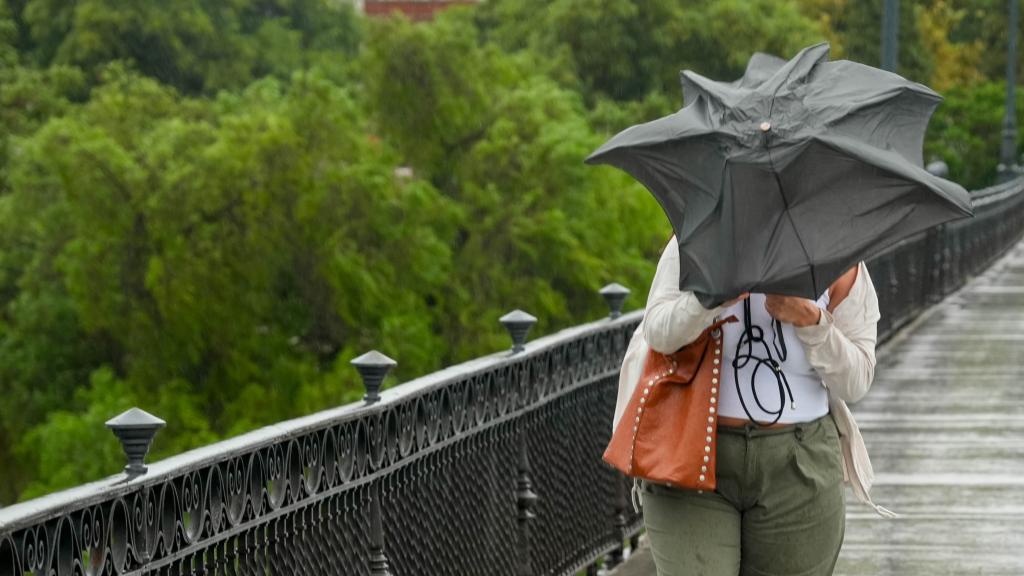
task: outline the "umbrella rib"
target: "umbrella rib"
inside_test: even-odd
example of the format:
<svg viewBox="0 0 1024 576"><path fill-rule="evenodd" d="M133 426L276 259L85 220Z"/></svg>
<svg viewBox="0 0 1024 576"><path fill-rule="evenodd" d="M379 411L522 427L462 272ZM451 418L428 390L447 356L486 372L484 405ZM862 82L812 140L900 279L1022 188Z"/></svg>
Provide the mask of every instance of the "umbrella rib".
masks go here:
<svg viewBox="0 0 1024 576"><path fill-rule="evenodd" d="M778 186L779 193L784 205L784 210L789 220L794 233L805 255L810 271L813 288L815 295L818 295L819 289L816 278L814 265L807 249L797 227L794 222L789 207L788 201L783 191L783 185L775 166L771 149L767 145L767 134L766 137L766 147L768 154L770 168Z"/></svg>
<svg viewBox="0 0 1024 576"><path fill-rule="evenodd" d="M793 220L789 207L788 201L783 191L783 187L781 179L775 166L771 148L769 145L770 135L765 131L763 141L768 155L770 168L778 186L779 193L784 205L786 215L789 220L794 233L803 251L810 270L812 284L815 294L818 295L818 287L813 263L802 238ZM792 74L794 70L790 70L783 82L780 82L773 92L769 103L768 122L772 122L772 114L774 110L774 103L779 91Z"/></svg>

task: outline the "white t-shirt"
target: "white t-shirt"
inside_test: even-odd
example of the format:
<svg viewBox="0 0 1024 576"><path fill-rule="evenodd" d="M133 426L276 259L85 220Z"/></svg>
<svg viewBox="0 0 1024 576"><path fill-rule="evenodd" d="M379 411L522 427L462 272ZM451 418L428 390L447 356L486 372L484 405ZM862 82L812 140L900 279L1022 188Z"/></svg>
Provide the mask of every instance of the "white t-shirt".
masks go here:
<svg viewBox="0 0 1024 576"><path fill-rule="evenodd" d="M744 327L744 302L740 301L720 312L722 318L734 314L740 321L724 324L719 399L719 415L746 419L752 416L757 422L766 423L776 421L776 415L782 410L777 422L786 423L810 421L829 413L828 393L820 376L810 363L791 323L781 323L786 349L786 359L782 360L779 353L782 345L772 327L772 319L764 307L765 295L757 292L749 295L752 331L757 332L757 326L761 329L761 341L753 340L750 346L743 344L738 368L734 368L733 363ZM769 363L769 358L777 361L789 386L788 392L784 386L780 389L782 378L776 376ZM814 304L826 310L829 298L827 288ZM737 389L737 374L740 383ZM744 403L750 415L743 408Z"/></svg>

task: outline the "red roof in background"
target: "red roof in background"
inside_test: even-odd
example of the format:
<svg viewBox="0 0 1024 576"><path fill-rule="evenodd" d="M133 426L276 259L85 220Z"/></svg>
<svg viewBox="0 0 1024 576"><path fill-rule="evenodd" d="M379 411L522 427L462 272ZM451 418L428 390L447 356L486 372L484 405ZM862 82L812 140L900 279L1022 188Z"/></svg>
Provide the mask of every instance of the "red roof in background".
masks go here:
<svg viewBox="0 0 1024 576"><path fill-rule="evenodd" d="M372 16L385 15L392 12L402 12L411 20L417 21L430 20L436 11L455 5L475 4L478 0L364 0L364 11L366 15Z"/></svg>

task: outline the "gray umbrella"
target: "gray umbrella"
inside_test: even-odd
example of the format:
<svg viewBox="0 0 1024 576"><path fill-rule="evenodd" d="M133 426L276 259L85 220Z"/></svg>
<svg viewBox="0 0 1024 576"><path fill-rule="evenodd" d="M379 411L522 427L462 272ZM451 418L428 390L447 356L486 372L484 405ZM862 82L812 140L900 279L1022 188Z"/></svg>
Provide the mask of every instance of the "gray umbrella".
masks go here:
<svg viewBox="0 0 1024 576"><path fill-rule="evenodd" d="M746 291L792 295L815 299L843 272L903 238L940 223L973 214L969 194L960 186L924 171L921 151L928 120L942 98L934 91L895 74L849 61L828 61L829 45L824 43L805 48L789 62L764 54L754 54L743 77L735 82L715 82L690 71L683 71L684 107L676 113L623 130L590 155L585 162L609 164L625 170L651 191L668 215L680 247L680 289L694 291L704 307L713 307Z"/></svg>

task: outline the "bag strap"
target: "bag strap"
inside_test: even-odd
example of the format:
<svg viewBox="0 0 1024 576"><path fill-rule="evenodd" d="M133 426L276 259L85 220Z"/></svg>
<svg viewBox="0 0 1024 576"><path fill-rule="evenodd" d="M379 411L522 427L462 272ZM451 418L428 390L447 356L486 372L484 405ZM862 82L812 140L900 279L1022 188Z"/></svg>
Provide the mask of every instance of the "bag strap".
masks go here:
<svg viewBox="0 0 1024 576"><path fill-rule="evenodd" d="M723 319L720 314L715 316L712 323L707 329L712 333L726 323L735 322L739 321L735 314L731 314Z"/></svg>

